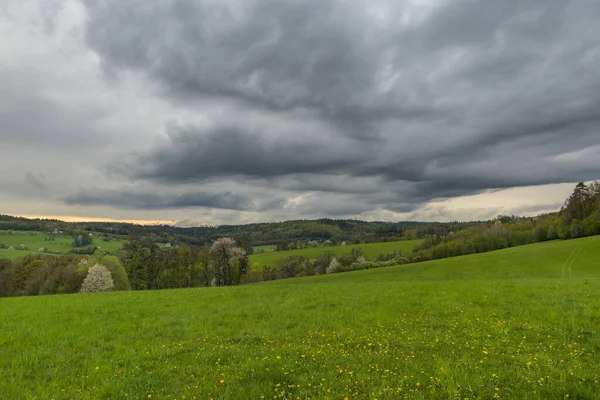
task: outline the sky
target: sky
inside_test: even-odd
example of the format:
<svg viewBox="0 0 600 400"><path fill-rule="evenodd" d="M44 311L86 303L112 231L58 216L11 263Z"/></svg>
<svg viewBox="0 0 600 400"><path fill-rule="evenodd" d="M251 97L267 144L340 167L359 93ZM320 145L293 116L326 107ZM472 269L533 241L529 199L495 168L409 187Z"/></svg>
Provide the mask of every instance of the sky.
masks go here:
<svg viewBox="0 0 600 400"><path fill-rule="evenodd" d="M207 0L0 0L0 213L27 216L49 216L72 220L118 220L171 223L182 226L229 224L325 217L392 221L407 220L440 221L487 219L500 214L530 215L558 210L577 182L600 179L600 1L589 0Z"/></svg>

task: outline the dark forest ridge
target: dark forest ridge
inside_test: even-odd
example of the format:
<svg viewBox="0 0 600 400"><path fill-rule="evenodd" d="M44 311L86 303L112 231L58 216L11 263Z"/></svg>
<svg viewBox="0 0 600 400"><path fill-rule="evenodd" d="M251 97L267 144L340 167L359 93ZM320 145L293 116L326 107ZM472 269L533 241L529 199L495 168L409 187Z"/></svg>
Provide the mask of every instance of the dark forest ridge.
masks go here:
<svg viewBox="0 0 600 400"><path fill-rule="evenodd" d="M244 237L244 241L250 242L254 245L277 244L298 240L331 240L337 242L348 241L353 243L360 242L372 242L412 239L435 233L439 234L464 229L471 226L486 223L482 221L468 222L449 222L445 223L435 222L404 221L394 222L364 221L348 219L333 219L299 220L231 225L187 227L180 227L169 225L145 225L117 222L68 222L52 219L35 219L5 215L0 215L0 230L16 230L50 232L57 229L65 232L79 230L117 235L155 236L158 240L169 241L177 240L188 244L205 245L222 236Z"/></svg>

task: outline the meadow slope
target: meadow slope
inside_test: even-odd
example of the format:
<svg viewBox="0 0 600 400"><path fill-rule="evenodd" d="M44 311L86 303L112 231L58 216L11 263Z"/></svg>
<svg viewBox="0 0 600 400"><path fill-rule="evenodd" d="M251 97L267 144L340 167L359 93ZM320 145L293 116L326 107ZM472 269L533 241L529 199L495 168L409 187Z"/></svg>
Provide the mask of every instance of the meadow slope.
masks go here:
<svg viewBox="0 0 600 400"><path fill-rule="evenodd" d="M483 254L410 265L305 278L290 279L235 287L0 299L0 396L9 399L51 398L58 399L148 398L169 399L325 399L574 399L600 399L600 264L600 238L538 244ZM571 266L571 279L564 264L573 253L577 255Z"/></svg>
<svg viewBox="0 0 600 400"><path fill-rule="evenodd" d="M379 254L383 254L394 253L399 251L405 254L410 254L414 246L421 243L423 240L408 240L404 241L387 242L360 244L341 246L320 247L282 251L268 251L264 253L250 255L249 258L251 264L267 265L272 266L276 266L279 260L293 256L302 256L310 258L316 258L321 254L328 251L338 256L350 253L354 248L361 248L364 252L367 259L371 261L375 260Z"/></svg>
<svg viewBox="0 0 600 400"><path fill-rule="evenodd" d="M4 258L12 260L24 256L29 253L38 253L38 249L44 248L53 253L67 253L72 250L73 237L66 235L52 235L44 232L32 231L0 231L0 243L4 243L8 247L12 246L16 250L0 249L0 258ZM119 240L113 239L106 241L96 237L93 242L93 246L99 246L109 251L114 254L122 248L124 240ZM21 244L27 246L28 250L17 250Z"/></svg>

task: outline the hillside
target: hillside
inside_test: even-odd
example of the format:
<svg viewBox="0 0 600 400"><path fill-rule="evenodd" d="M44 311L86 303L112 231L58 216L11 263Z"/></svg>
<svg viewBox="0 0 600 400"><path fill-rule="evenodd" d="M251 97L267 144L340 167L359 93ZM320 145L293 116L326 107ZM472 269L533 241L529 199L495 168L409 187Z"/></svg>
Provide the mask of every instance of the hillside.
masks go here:
<svg viewBox="0 0 600 400"><path fill-rule="evenodd" d="M234 287L0 299L0 347L0 392L9 399L43 398L70 399L124 398L249 399L273 398L482 399L595 399L600 397L598 352L600 348L600 266L600 238L593 238L536 244L487 253L381 269L284 280ZM576 256L569 272L562 267L572 254Z"/></svg>
<svg viewBox="0 0 600 400"><path fill-rule="evenodd" d="M38 253L39 248L44 248L48 253L62 254L67 253L73 250L73 237L69 235L63 234L55 235L44 232L32 231L0 231L0 247L7 247L5 248L0 248L0 259L4 258L11 260L24 256L30 253ZM102 247L115 255L122 247L124 240L123 238L94 238L93 245ZM25 246L26 250L19 250L21 244ZM10 251L8 247L14 247Z"/></svg>
<svg viewBox="0 0 600 400"><path fill-rule="evenodd" d="M301 256L311 258L315 258L324 252L330 252L338 257L342 255L350 253L354 249L363 249L366 260L375 260L379 254L383 254L394 253L399 251L405 254L410 254L414 246L421 243L421 240L407 240L403 241L374 243L340 246L336 246L312 248L282 251L274 251L258 254L254 254L249 257L250 263L254 264L275 266L279 260L293 256Z"/></svg>
<svg viewBox="0 0 600 400"><path fill-rule="evenodd" d="M399 281L461 280L467 279L492 281L502 279L554 279L570 277L574 279L593 278L600 278L600 235L576 240L545 242L484 253L423 262L394 267L365 271L357 271L349 275L345 273L336 275L335 279L341 281L346 280L367 279L371 280L392 279ZM328 275L313 279L331 279ZM571 256L574 260L569 270Z"/></svg>
<svg viewBox="0 0 600 400"><path fill-rule="evenodd" d="M304 220L236 225L184 227L167 225L139 225L128 223L106 222L85 222L69 223L57 220L41 219L32 219L0 215L0 230L36 231L47 232L57 228L68 232L79 230L114 235L150 236L161 242L178 242L203 246L211 243L219 237L226 236L234 237L239 241L256 246L264 245L287 244L291 242L304 242L312 240L322 241L326 240L356 242L380 242L384 240L398 240L404 238L420 238L427 234L443 234L478 225L482 222L446 223L403 221L397 222L371 222L355 220L336 220L330 219Z"/></svg>

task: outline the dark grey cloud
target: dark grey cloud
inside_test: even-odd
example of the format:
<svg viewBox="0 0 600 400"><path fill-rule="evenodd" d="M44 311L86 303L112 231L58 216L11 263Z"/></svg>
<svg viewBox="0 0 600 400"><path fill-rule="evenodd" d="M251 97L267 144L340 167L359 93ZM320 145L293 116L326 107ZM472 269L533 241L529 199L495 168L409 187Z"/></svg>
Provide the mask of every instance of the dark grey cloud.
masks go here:
<svg viewBox="0 0 600 400"><path fill-rule="evenodd" d="M364 24L366 3L356 2L353 6L337 1L325 0L287 1L263 0L252 2L179 1L150 4L138 1L98 3L86 2L90 16L88 40L91 46L104 56L109 68L127 67L143 70L163 83L171 94L177 97L208 95L229 97L276 109L287 109L291 107L314 107L324 111L334 113L355 108L358 113L371 106L369 102L361 102L358 93L371 94L379 77L370 74L379 68L383 55L379 52L377 40L382 34L377 27ZM377 104L385 104L382 98Z"/></svg>
<svg viewBox="0 0 600 400"><path fill-rule="evenodd" d="M553 156L585 148L600 138L600 77L595 71L600 58L597 39L600 4L583 1L502 1L463 0L442 2L424 13L409 2L382 1L349 3L335 0L279 1L272 0L219 2L204 0L183 0L157 5L133 1L85 2L90 16L86 41L101 57L107 70L138 71L164 86L165 93L175 104L191 106L199 99L218 98L239 106L240 113L226 122L220 121L204 126L171 127L167 141L160 142L152 151L133 156L132 161L117 167L130 178L173 183L205 181L217 177L277 178L276 188L316 189L315 176L344 176L350 178L370 178L387 186L402 185L398 191L381 190L390 200L388 209L409 209L405 204L480 192L487 189L592 179L600 174L600 163L561 162ZM294 125L300 113L314 122L316 132L303 132ZM278 123L275 128L262 124L249 124L248 114L267 116ZM304 188L295 176L314 176ZM379 199L366 199L366 205L379 204Z"/></svg>
<svg viewBox="0 0 600 400"><path fill-rule="evenodd" d="M47 188L46 179L44 175L45 174L39 173L35 175L30 172L26 172L25 176L25 180L31 185L36 188L42 190L46 190Z"/></svg>
<svg viewBox="0 0 600 400"><path fill-rule="evenodd" d="M98 122L105 114L103 107L97 104L92 105L71 103L71 99L63 99L46 92L50 91L34 69L18 69L0 65L0 75L11 79L0 79L0 120L2 124L0 131L0 138L5 149L15 150L25 147L38 150L55 150L67 147L74 151L82 151L91 147L108 146L113 138L109 133L101 132L97 127Z"/></svg>
<svg viewBox="0 0 600 400"><path fill-rule="evenodd" d="M160 194L124 188L120 190L94 189L82 190L63 199L67 204L78 205L112 206L127 209L167 209L197 207L207 207L232 210L260 211L277 205L280 199L272 199L261 205L246 196L239 195L229 192L216 193L200 192L173 194Z"/></svg>
<svg viewBox="0 0 600 400"><path fill-rule="evenodd" d="M253 128L249 126L242 127L233 123L224 124L204 129L191 126L182 127L170 125L167 142L148 153L134 156L132 160L116 163L110 169L133 178L149 179L171 183L192 182L209 178L235 175L255 177L265 177L304 173L318 174L345 170L358 162L365 162L368 158L368 146L342 136L335 138L335 146L322 137L315 136L296 127L291 127L287 135L283 135L278 131L271 134L272 128Z"/></svg>

